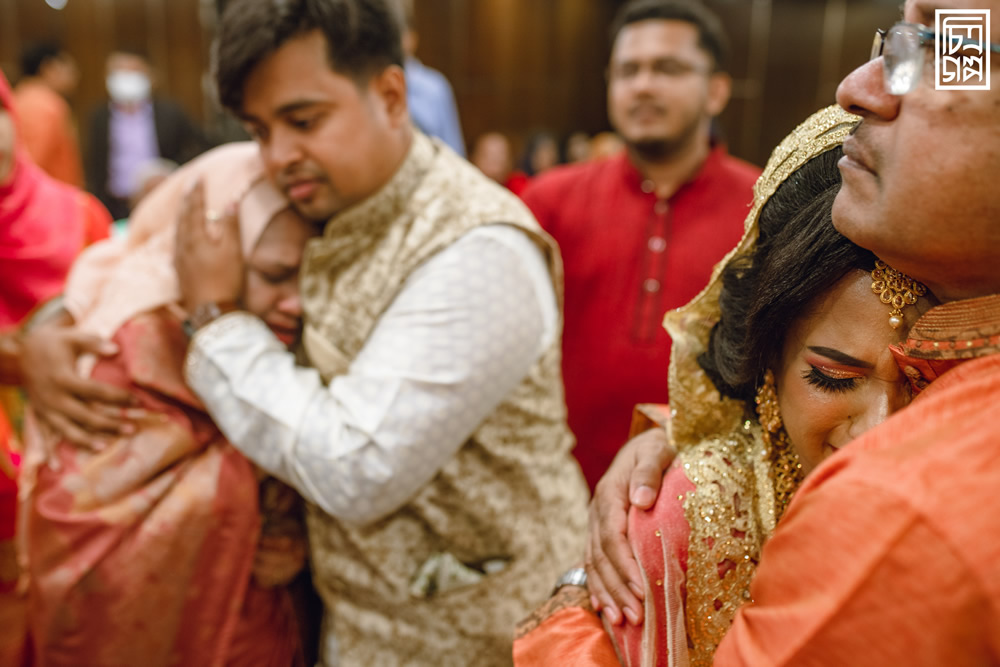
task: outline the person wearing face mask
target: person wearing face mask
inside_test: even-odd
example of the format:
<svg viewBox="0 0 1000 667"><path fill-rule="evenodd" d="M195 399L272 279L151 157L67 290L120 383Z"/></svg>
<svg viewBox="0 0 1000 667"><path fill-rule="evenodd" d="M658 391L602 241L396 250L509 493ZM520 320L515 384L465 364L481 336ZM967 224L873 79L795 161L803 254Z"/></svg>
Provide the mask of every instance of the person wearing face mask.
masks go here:
<svg viewBox="0 0 1000 667"><path fill-rule="evenodd" d="M178 104L154 96L152 69L148 60L140 53L118 50L108 56L106 67L106 86L110 101L95 110L90 119L85 166L87 188L105 204L116 219L127 217L130 211L129 201L135 195L139 171L150 162L162 158L181 164L203 152L209 145L204 134Z"/></svg>

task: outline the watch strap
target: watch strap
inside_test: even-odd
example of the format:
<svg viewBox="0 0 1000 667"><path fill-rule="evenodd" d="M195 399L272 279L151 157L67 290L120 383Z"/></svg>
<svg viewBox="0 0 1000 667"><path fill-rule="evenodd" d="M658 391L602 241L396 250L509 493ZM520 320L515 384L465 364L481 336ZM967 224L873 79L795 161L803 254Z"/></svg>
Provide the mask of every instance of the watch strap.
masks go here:
<svg viewBox="0 0 1000 667"><path fill-rule="evenodd" d="M563 587L568 585L582 587L586 587L587 579L586 570L582 567L575 567L565 572L557 581L553 590L553 594Z"/></svg>
<svg viewBox="0 0 1000 667"><path fill-rule="evenodd" d="M198 330L221 316L241 309L235 302L208 302L197 305L186 320L182 324L183 329L188 338L192 338Z"/></svg>

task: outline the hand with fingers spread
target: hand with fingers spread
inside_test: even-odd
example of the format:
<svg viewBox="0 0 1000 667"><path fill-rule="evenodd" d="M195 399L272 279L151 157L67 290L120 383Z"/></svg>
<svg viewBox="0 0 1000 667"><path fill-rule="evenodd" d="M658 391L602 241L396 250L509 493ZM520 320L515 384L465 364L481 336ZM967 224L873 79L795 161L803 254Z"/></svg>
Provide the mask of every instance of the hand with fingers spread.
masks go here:
<svg viewBox="0 0 1000 667"><path fill-rule="evenodd" d="M244 260L241 248L239 223L235 207L230 207L223 211L206 211L203 183L199 180L188 193L182 206L177 229L174 262L179 282L182 306L191 314L199 305L210 304L234 303L241 297L244 278Z"/></svg>
<svg viewBox="0 0 1000 667"><path fill-rule="evenodd" d="M666 430L655 428L640 434L625 444L597 486L589 510L589 533L586 548L585 566L587 571L587 583L594 608L602 612L612 624L618 625L624 618L634 625L641 624L643 616L643 579L626 534L629 508L635 506L646 510L653 506L660 488L664 471L677 455Z"/></svg>
<svg viewBox="0 0 1000 667"><path fill-rule="evenodd" d="M134 425L130 420L143 417L144 411L132 408L132 397L127 390L79 376L76 366L77 360L81 355L89 353L105 357L113 356L119 352L114 344L92 335L81 333L73 328L71 317L64 315L39 325L23 336L19 344L20 360L20 375L35 414L63 438L79 446L100 448L105 439L134 432Z"/></svg>

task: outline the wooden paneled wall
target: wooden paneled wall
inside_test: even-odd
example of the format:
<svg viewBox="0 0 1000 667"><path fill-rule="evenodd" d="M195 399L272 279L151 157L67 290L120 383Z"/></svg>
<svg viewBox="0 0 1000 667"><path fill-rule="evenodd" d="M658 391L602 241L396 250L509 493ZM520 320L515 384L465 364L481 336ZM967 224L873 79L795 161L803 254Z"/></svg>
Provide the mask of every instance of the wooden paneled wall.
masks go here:
<svg viewBox="0 0 1000 667"><path fill-rule="evenodd" d="M577 129L591 133L609 128L606 111L605 70L610 50L607 31L613 15L626 0L417 0L417 25L422 38L417 52L424 62L444 72L455 89L467 142L488 130L499 130L522 139L535 128L549 128L564 137ZM720 121L732 152L763 165L771 150L793 126L819 107L833 102L837 83L849 72L867 59L875 27L886 27L899 18L899 0L704 0L722 19L732 42L732 71L735 81L733 100Z"/></svg>
<svg viewBox="0 0 1000 667"><path fill-rule="evenodd" d="M136 50L148 56L154 67L155 84L158 90L181 104L194 118L203 119L207 116L206 97L203 93L204 74L208 61L208 48L210 37L203 25L201 4L212 7L208 0L67 0L65 8L57 11L42 0L0 0L0 65L9 78L15 79L19 74L19 54L24 45L39 41L57 41L76 59L81 73L79 89L71 101L78 120L83 121L93 107L106 99L104 79L106 56L116 48Z"/></svg>
<svg viewBox="0 0 1000 667"><path fill-rule="evenodd" d="M705 0L720 15L732 42L732 73L734 77L734 96L721 120L732 152L762 165L772 149L795 125L820 107L834 103L837 85L845 75L868 60L875 29L887 27L899 19L899 2L895 0Z"/></svg>
<svg viewBox="0 0 1000 667"><path fill-rule="evenodd" d="M564 137L577 129L592 133L607 128L604 72L609 52L607 26L623 0L416 0L420 44L417 52L425 63L444 72L454 87L468 143L484 131L501 130L520 140L534 129L547 128ZM761 164L772 148L798 121L823 104L832 103L837 81L867 58L874 27L886 27L898 18L899 0L705 0L723 19L733 44L734 97L721 122L733 152ZM159 89L182 103L194 117L206 119L211 115L205 92L213 0L68 0L64 11L52 10L44 0L0 0L0 65L8 75L17 76L17 54L24 43L41 39L59 39L79 62L84 77L72 104L80 112L103 100L103 60L114 47L137 47L149 54L157 71Z"/></svg>

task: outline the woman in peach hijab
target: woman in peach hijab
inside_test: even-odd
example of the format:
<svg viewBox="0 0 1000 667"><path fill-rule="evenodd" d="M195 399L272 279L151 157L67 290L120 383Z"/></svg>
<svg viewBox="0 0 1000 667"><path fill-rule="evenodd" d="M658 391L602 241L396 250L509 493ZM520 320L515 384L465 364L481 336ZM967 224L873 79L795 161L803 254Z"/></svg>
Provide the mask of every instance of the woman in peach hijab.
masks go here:
<svg viewBox="0 0 1000 667"><path fill-rule="evenodd" d="M278 331L288 333L299 323L296 263L279 283L259 277L273 274L275 262L288 261L289 249L300 253L313 230L264 179L256 146L248 143L222 146L188 164L150 194L134 213L128 237L97 245L82 256L69 278L63 304L83 331L112 339L119 349L117 356L90 361L89 376L130 390L141 411L134 432L91 450L52 438L34 420L28 419L23 497L24 542L29 572L30 630L40 665L134 665L254 665L284 667L301 661L297 627L286 584L304 565L305 543L295 494L275 479L260 479L251 463L227 443L183 380L182 370L187 344L172 258L176 221L203 197L210 211L238 209L244 252L248 259L247 306Z"/></svg>

